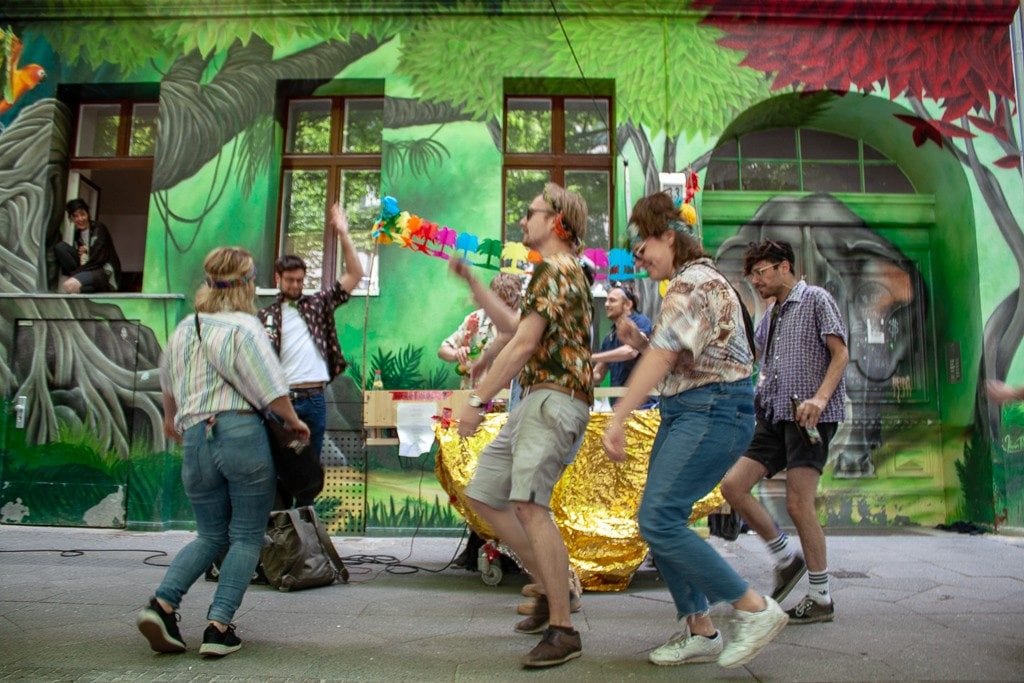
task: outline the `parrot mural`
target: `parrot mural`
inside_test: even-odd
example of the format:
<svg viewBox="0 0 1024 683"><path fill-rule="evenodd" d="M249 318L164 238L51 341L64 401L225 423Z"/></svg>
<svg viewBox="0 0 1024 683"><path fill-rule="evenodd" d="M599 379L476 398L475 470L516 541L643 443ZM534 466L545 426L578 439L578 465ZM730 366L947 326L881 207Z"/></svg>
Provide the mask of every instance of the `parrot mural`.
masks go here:
<svg viewBox="0 0 1024 683"><path fill-rule="evenodd" d="M46 78L46 73L42 66L35 64L31 64L18 68L23 46L22 42L13 32L10 26L5 29L0 28L0 47L2 47L2 59L0 59L0 83L3 89L0 99L0 115L8 111L21 96L35 87Z"/></svg>

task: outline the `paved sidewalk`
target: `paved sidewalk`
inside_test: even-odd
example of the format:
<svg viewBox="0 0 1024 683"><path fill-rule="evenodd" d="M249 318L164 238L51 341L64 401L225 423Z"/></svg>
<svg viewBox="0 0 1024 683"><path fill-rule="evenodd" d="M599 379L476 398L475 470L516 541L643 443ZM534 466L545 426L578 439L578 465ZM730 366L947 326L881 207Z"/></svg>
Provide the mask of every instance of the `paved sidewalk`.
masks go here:
<svg viewBox="0 0 1024 683"><path fill-rule="evenodd" d="M714 664L656 667L646 662L648 651L664 642L674 629L674 611L666 588L653 571L640 571L625 593L586 593L583 612L573 616L583 638L584 656L557 668L533 671L519 669L518 661L539 639L512 632L523 576L510 575L497 587L484 586L478 574L445 566L458 551L458 538L335 538L341 555L390 555L423 570L392 574L378 564L351 566L351 584L284 594L264 586L252 587L235 619L243 648L221 660L203 660L197 653L214 584L199 581L183 603L181 627L190 651L177 655L155 655L134 626L135 615L151 594L165 570L142 563L149 549L172 555L192 537L186 532L142 533L107 530L0 526L0 551L0 563L0 680L116 680L579 681L748 679L802 681L935 680L1024 680L1024 538L962 535L917 529L901 535L831 535L829 543L837 615L834 623L789 627L758 657L744 667L727 671ZM711 540L756 587L769 591L771 579L766 552L756 537L746 535L733 543ZM728 638L727 609L714 610ZM801 584L783 607L791 606L806 588ZM84 554L63 556L57 550L83 549Z"/></svg>

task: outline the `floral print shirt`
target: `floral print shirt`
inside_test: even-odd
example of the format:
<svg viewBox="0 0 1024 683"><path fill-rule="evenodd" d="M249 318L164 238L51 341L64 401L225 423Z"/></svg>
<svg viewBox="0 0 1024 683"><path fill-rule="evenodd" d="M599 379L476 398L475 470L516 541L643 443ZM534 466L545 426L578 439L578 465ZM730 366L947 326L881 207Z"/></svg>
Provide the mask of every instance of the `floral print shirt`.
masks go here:
<svg viewBox="0 0 1024 683"><path fill-rule="evenodd" d="M340 282L335 282L331 289L310 295L303 295L295 303L299 313L327 365L331 381L348 366L340 348L334 316L335 309L349 300L350 296L342 287ZM286 304L283 296L279 294L277 300L272 304L258 311L257 315L263 325L275 352L279 357L281 352L282 306Z"/></svg>
<svg viewBox="0 0 1024 683"><path fill-rule="evenodd" d="M547 323L538 347L519 375L519 381L524 388L541 383L554 383L580 393L588 403L593 403L592 369L590 343L592 312L591 292L585 275L576 258L570 254L557 254L537 264L522 301L521 319L536 311Z"/></svg>
<svg viewBox="0 0 1024 683"><path fill-rule="evenodd" d="M477 309L465 317L461 325L444 342L455 348L465 347L469 348L469 356L471 360L475 360L489 343L496 337L496 328L483 309ZM462 376L462 389L470 388L470 383L467 366L459 364L456 369L457 373Z"/></svg>
<svg viewBox="0 0 1024 683"><path fill-rule="evenodd" d="M753 358L747 339L739 300L727 280L714 268L710 259L702 258L691 262L677 272L668 286L650 342L652 347L679 353L675 365L662 381L658 389L663 396L670 396L716 382L732 382L751 377Z"/></svg>

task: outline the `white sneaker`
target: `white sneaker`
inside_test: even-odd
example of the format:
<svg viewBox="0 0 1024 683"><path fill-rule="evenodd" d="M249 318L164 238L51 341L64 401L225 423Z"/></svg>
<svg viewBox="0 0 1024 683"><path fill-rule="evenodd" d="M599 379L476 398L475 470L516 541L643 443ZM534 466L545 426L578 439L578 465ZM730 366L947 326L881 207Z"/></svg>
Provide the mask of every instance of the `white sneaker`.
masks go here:
<svg viewBox="0 0 1024 683"><path fill-rule="evenodd" d="M736 625L732 639L722 652L718 659L719 665L726 668L738 667L752 660L788 623L789 617L772 598L765 596L767 608L759 612L735 611L735 621Z"/></svg>
<svg viewBox="0 0 1024 683"><path fill-rule="evenodd" d="M699 663L716 661L723 650L724 644L720 631L713 638L709 638L697 635L691 635L689 628L684 626L684 630L675 634L663 645L653 650L649 655L649 661L657 665L666 666L677 665L685 663Z"/></svg>

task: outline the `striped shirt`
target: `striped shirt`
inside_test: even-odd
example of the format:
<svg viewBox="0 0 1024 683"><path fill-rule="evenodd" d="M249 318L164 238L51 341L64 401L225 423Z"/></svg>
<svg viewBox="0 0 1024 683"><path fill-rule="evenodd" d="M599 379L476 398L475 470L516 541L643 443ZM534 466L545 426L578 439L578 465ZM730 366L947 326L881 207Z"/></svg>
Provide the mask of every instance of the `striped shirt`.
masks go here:
<svg viewBox="0 0 1024 683"><path fill-rule="evenodd" d="M200 314L202 348L195 327L195 317L190 315L180 322L168 342L161 359L160 376L162 389L173 396L177 406L175 425L181 432L219 412L235 410L251 410L253 405L263 408L275 399L288 393L288 385L281 367L262 326L256 317L247 312ZM231 388L220 374L226 375L238 390Z"/></svg>

